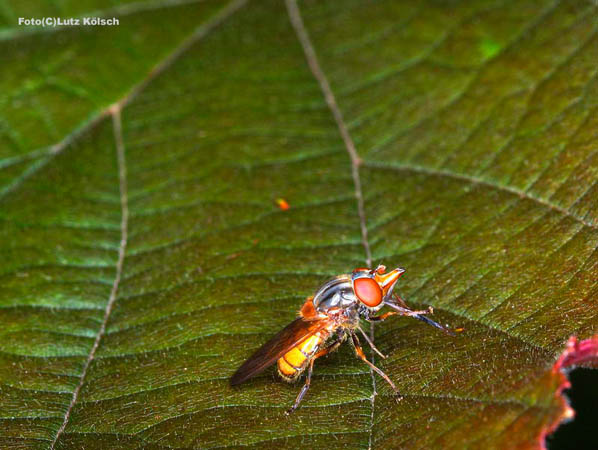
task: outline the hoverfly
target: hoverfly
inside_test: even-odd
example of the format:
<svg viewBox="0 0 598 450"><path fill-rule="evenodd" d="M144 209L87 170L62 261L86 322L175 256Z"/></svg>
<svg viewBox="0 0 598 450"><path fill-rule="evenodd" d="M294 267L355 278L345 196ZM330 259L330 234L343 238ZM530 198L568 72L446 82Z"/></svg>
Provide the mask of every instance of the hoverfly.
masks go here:
<svg viewBox="0 0 598 450"><path fill-rule="evenodd" d="M362 268L355 269L351 274L343 274L324 283L313 296L308 298L299 311L299 317L292 322L266 343L241 365L230 380L231 386L241 384L276 362L280 376L286 381L293 382L307 369L306 381L299 393L293 406L286 413L292 413L299 405L310 386L313 367L315 360L337 349L350 336L357 356L388 383L399 397L398 389L386 374L367 359L362 349L357 333L358 330L375 353L385 358L359 325L360 318L370 322L382 321L392 315L412 316L442 330L451 335L455 334L424 315L433 312L432 308L418 311L409 309L403 300L392 292L396 283L405 270L400 267L386 273L386 267L380 264L376 269ZM383 306L389 306L393 310L376 316L376 314Z"/></svg>

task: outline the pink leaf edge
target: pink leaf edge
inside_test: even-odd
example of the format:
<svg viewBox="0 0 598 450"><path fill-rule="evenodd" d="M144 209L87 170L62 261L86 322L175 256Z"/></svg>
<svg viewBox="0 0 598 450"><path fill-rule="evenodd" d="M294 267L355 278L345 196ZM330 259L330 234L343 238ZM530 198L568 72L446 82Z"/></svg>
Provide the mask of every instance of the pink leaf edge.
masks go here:
<svg viewBox="0 0 598 450"><path fill-rule="evenodd" d="M552 367L552 376L559 378L558 387L554 394L559 404L560 413L556 415L554 420L543 427L539 436L539 447L543 450L547 450L546 442L546 438L555 431L562 422L571 419L575 416L575 412L570 406L566 398L563 394L563 391L571 387L571 385L566 375L565 370L573 367L580 366L598 368L598 334L592 337L581 341L575 336L570 337L561 355Z"/></svg>

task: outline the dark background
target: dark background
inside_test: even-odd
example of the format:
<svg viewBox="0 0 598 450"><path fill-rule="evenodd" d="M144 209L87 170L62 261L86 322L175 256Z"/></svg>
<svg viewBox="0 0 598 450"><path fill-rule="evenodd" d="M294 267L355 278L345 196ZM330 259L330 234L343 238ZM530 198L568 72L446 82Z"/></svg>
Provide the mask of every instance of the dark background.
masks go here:
<svg viewBox="0 0 598 450"><path fill-rule="evenodd" d="M552 450L575 449L598 449L598 370L592 369L578 368L567 374L573 387L565 392L576 412L576 416L574 420L561 425L548 440L548 448Z"/></svg>

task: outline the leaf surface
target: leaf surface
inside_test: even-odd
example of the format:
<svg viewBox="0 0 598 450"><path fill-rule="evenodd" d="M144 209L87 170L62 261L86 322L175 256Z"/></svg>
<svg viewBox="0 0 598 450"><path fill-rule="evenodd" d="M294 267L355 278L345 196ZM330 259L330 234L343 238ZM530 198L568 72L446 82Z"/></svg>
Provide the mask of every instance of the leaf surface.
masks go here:
<svg viewBox="0 0 598 450"><path fill-rule="evenodd" d="M22 31L9 16L0 43L11 68L0 73L0 174L4 187L0 203L3 289L0 304L0 445L28 448L206 448L226 446L305 448L464 448L538 447L540 434L563 413L550 370L571 334L586 339L597 331L598 228L597 37L596 5L591 2L435 2L301 1L298 6L303 26L293 25L283 1L249 2L207 1L117 5L115 11L66 3L61 14L123 15L118 28ZM312 385L300 409L288 418L283 415L300 389L275 380L273 370L233 390L227 379L254 350L293 319L302 301L329 277L363 265L368 256L361 237L365 228L373 262L407 268L398 290L412 307L433 305L436 320L464 330L454 339L409 318L390 319L375 327L375 343L389 358L374 361L394 380L405 398L396 404L388 387L355 358L349 344L316 364ZM336 100L333 106L320 87L325 77ZM355 146L360 162L347 152L347 136ZM356 200L356 181L363 198L363 212ZM285 199L291 209L279 209L276 199Z"/></svg>

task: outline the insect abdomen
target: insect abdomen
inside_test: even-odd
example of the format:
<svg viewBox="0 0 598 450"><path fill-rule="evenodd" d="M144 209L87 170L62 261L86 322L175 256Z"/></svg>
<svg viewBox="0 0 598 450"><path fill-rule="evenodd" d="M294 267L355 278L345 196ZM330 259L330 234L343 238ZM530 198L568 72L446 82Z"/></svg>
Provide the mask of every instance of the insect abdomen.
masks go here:
<svg viewBox="0 0 598 450"><path fill-rule="evenodd" d="M278 371L281 376L288 381L294 381L303 372L312 356L313 356L325 339L318 332L316 334L308 338L297 346L290 350L278 360Z"/></svg>

